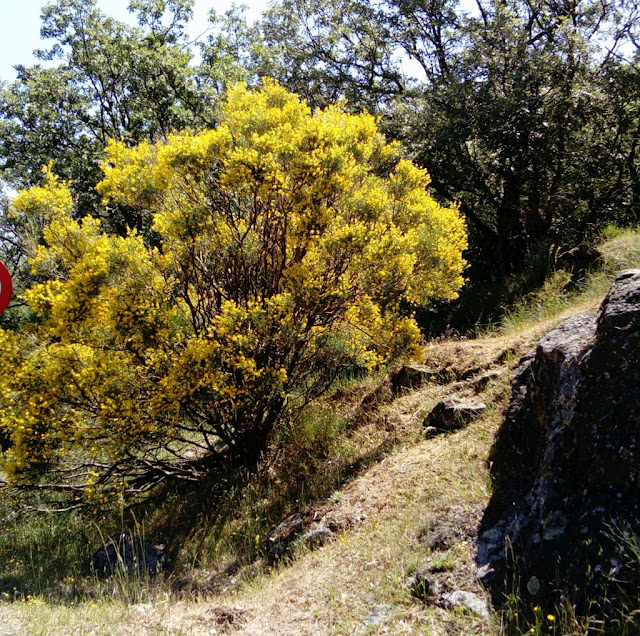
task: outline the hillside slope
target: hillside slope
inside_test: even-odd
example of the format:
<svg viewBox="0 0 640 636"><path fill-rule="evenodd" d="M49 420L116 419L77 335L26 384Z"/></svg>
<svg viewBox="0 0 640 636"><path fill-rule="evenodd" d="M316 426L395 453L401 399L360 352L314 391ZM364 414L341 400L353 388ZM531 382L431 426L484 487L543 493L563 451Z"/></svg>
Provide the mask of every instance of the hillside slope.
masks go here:
<svg viewBox="0 0 640 636"><path fill-rule="evenodd" d="M155 583L143 602L125 602L86 595L76 601L55 603L24 595L15 602L0 602L0 636L87 634L95 635L136 634L206 635L227 633L252 635L415 634L500 634L499 614L479 615L460 608L444 608L443 595L449 591L464 591L486 601L486 595L479 583L474 558L474 540L491 491L486 459L509 401L511 375L520 357L532 351L538 339L567 315L596 308L608 287L610 271L596 276L585 291L566 300L557 293L563 279L551 280L542 293L553 300L554 310L548 313L540 296L530 298L522 320L505 335L430 343L423 351L423 361L436 371L431 382L397 396L380 400L376 420L378 439L372 434L371 446L381 440L375 462L366 462L332 496L299 510L311 518L328 520L337 531L321 548L297 550L291 560L272 568L261 559L250 563L237 562L230 556L201 567L196 576L206 584L180 594L175 578ZM426 440L422 420L442 398L454 395L483 400L488 409L466 429ZM637 264L640 251L638 235L622 235L608 242L603 250L611 271ZM377 388L336 397L357 410ZM262 545L265 537L258 535L254 540ZM505 594L512 593L506 580Z"/></svg>
<svg viewBox="0 0 640 636"><path fill-rule="evenodd" d="M485 595L476 578L473 541L490 493L486 458L508 398L510 369L520 356L531 349L541 331L539 327L517 336L431 344L423 355L452 379L448 384L427 384L383 406L385 422L404 442L378 463L358 473L318 509L319 513L332 519L343 530L320 549L298 553L291 563L273 568L256 568L258 575L241 584L231 571L225 586L229 591L173 603L161 595L151 603L126 607L117 604L84 602L77 607L25 604L0 604L0 634L212 634L219 633L291 635L371 633L418 634L462 633L495 634L495 619L437 607L419 598L409 585L416 572L432 572L444 589L462 590ZM422 440L422 419L443 396L474 394L474 380L488 369L496 371L477 396L489 406L485 414L466 429L448 435ZM380 613L381 623L367 627L365 620Z"/></svg>

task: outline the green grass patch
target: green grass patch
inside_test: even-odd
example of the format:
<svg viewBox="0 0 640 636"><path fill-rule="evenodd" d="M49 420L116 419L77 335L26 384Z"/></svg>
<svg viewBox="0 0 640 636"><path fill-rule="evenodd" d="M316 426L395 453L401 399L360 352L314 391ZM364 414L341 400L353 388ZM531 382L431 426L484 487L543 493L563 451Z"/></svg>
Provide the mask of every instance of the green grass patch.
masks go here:
<svg viewBox="0 0 640 636"><path fill-rule="evenodd" d="M575 286L570 286L570 274L563 270L553 271L536 290L505 306L499 327L500 331L507 334L525 329L543 321L552 320L575 307L580 307L595 303L605 295L617 273L625 269L640 267L640 231L636 229L624 229L611 226L603 230L603 240L596 246L604 256L602 266L590 272Z"/></svg>
<svg viewBox="0 0 640 636"><path fill-rule="evenodd" d="M0 534L0 597L4 600L18 601L37 597L68 602L79 598L83 595L82 583L90 574L89 567L91 548L84 520L76 513L49 515L24 513L5 523ZM2 508L6 511L9 503L4 500Z"/></svg>

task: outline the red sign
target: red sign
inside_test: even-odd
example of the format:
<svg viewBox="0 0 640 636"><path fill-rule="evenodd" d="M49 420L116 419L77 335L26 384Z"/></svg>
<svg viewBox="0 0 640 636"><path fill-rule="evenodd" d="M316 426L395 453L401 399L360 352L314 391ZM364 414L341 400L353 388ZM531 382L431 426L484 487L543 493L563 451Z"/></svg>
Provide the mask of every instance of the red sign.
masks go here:
<svg viewBox="0 0 640 636"><path fill-rule="evenodd" d="M12 280L9 272L5 265L0 260L0 314L2 314L7 307L12 296Z"/></svg>

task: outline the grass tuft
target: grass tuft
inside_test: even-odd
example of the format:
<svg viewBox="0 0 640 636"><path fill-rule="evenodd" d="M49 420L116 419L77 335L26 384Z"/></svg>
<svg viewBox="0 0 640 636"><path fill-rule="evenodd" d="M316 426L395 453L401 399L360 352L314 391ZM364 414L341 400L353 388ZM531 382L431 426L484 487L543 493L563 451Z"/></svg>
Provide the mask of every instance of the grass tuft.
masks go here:
<svg viewBox="0 0 640 636"><path fill-rule="evenodd" d="M587 274L574 289L569 284L570 274L564 270L554 271L547 277L539 288L504 308L500 331L505 334L513 334L527 329L537 324L549 322L571 313L593 309L608 290L617 273L625 269L640 267L640 230L610 226L603 231L603 241L596 246L603 255L603 265Z"/></svg>

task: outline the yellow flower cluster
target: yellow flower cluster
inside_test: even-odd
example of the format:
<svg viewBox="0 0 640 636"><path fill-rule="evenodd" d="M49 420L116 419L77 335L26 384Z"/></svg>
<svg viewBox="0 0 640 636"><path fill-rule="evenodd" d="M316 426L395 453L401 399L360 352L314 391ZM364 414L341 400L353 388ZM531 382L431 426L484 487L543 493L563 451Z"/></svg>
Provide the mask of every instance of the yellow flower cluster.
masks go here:
<svg viewBox="0 0 640 636"><path fill-rule="evenodd" d="M4 459L4 469L14 478L26 477L29 469L60 463L95 467L84 476L88 495L93 496L107 464L137 456L149 461L150 451L190 442L209 448L247 444L248 438L265 434L288 405L323 389L332 369L356 365L372 368L413 352L420 335L414 320L398 311L401 302L422 303L431 298L454 298L463 282L465 229L457 209L436 204L427 191L429 175L398 156L398 146L386 143L372 116L347 114L340 104L313 113L303 101L268 79L256 92L241 84L231 89L216 130L174 135L164 142L128 148L116 141L106 147L105 176L98 189L105 200L152 213L157 247L151 247L134 231L123 237L106 234L96 218L75 219L69 186L46 169L45 185L20 193L13 202L14 213L43 225L44 244L34 247L30 264L42 281L23 295L38 319L19 334L0 331L0 356L5 372L0 379L0 427L10 434L13 444Z"/></svg>

